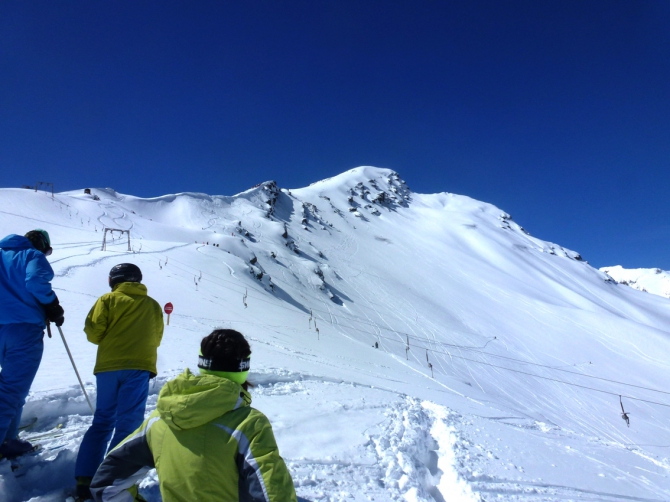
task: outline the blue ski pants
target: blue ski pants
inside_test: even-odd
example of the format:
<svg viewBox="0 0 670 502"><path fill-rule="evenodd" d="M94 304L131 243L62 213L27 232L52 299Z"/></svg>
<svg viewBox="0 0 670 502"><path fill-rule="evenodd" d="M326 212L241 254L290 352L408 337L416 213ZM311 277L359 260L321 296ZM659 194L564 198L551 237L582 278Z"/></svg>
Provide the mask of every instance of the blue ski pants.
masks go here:
<svg viewBox="0 0 670 502"><path fill-rule="evenodd" d="M12 439L17 437L20 418L22 408L40 364L43 352L43 326L35 324L16 323L0 325L0 444L6 439Z"/></svg>
<svg viewBox="0 0 670 502"><path fill-rule="evenodd" d="M148 395L150 372L141 370L116 370L96 374L97 391L96 408L91 426L85 434L78 453L75 468L75 477L93 477L102 462L107 451L112 449L140 426L144 419L145 408Z"/></svg>

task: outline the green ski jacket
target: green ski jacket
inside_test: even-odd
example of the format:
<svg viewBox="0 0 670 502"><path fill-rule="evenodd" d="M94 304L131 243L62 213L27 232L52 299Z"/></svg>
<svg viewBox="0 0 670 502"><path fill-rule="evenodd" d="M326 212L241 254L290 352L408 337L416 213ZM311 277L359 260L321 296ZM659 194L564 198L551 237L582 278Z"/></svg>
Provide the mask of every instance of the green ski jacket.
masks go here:
<svg viewBox="0 0 670 502"><path fill-rule="evenodd" d="M139 428L108 454L92 481L91 490L95 501L133 501L132 487L151 468L156 468L163 502L298 502L291 476L279 452L269 420L260 412L250 406L251 397L240 385L227 379L212 375L193 375L188 369L165 385L159 394L157 408Z"/></svg>
<svg viewBox="0 0 670 502"><path fill-rule="evenodd" d="M89 341L99 346L98 348L94 373L119 370L145 370L156 376L157 347L161 344L164 327L162 310L159 304L147 294L146 285L134 282L125 282L116 285L112 292L105 294L98 299L87 316L84 329Z"/></svg>

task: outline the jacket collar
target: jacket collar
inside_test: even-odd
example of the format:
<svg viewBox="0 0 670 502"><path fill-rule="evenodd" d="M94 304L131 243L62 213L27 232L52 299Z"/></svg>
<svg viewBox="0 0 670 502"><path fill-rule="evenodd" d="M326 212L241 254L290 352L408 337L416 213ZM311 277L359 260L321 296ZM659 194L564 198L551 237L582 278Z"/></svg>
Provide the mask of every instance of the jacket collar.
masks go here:
<svg viewBox="0 0 670 502"><path fill-rule="evenodd" d="M117 292L124 293L130 295L147 295L147 289L145 285L140 283L134 282L123 282L115 285L112 291Z"/></svg>

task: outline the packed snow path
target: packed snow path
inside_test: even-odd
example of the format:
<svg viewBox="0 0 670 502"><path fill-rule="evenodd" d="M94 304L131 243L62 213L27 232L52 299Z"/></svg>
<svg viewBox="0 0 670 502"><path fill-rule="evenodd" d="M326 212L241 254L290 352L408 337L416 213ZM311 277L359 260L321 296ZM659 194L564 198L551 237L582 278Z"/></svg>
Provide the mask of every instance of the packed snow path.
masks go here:
<svg viewBox="0 0 670 502"><path fill-rule="evenodd" d="M232 197L188 193L143 200L108 189L55 194L16 189L0 189L0 231L21 234L37 226L49 230L53 244L54 287L66 311L65 334L93 399L95 350L81 330L85 316L97 297L107 291L107 273L113 265L127 260L141 266L149 293L162 304L170 301L176 306L159 352L159 375L152 387L148 412L152 410L162 383L186 367L195 368L199 340L217 326L241 330L252 342L253 405L268 415L302 500L604 500L670 500L670 397L663 384L668 381L670 301L615 284L607 275L589 266L577 253L530 236L504 212L488 204L452 194L421 195L411 192L397 174L385 169L358 168L302 189L281 190L271 181ZM45 355L24 413L25 437L44 445L39 454L21 459L13 474L9 462L0 462L0 493L8 500L61 501L73 485L74 458L91 416L60 339L45 340ZM101 252L103 226L131 231L131 253L118 232ZM160 500L155 475L147 478L141 488L149 501ZM619 395L631 420L629 428L621 417Z"/></svg>

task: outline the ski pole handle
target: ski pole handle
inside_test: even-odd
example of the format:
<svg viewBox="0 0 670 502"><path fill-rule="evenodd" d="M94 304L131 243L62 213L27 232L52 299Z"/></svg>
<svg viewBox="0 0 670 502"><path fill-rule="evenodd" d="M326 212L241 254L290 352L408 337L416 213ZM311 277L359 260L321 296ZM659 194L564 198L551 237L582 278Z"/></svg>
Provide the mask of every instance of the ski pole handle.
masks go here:
<svg viewBox="0 0 670 502"><path fill-rule="evenodd" d="M52 338L52 335L50 326L50 322L48 320L46 326L47 329L47 333L49 338Z"/></svg>

